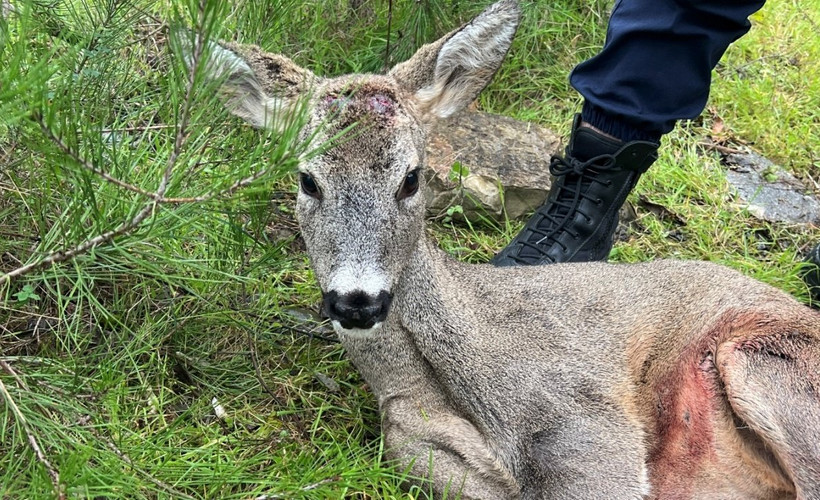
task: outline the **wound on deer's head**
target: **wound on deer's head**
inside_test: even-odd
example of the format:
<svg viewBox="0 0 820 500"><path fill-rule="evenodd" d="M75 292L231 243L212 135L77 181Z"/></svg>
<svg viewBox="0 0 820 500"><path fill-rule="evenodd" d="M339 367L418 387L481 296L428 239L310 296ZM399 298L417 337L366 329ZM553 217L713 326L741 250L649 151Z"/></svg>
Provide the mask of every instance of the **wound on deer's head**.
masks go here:
<svg viewBox="0 0 820 500"><path fill-rule="evenodd" d="M319 100L321 107L334 114L342 121L349 124L355 122L388 121L394 116L399 105L394 95L387 89L355 89L348 91L329 93Z"/></svg>

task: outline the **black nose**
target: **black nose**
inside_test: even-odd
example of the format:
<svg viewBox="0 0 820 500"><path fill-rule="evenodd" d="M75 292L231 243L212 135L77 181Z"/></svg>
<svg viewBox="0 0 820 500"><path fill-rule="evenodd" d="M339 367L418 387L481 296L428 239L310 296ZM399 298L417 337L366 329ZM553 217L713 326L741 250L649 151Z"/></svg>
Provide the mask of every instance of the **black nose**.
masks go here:
<svg viewBox="0 0 820 500"><path fill-rule="evenodd" d="M324 296L324 304L326 312L331 319L339 322L343 328L348 329L352 328L369 329L386 318L392 298L390 294L385 291L381 292L375 297L362 291L356 291L339 295L336 291L331 291Z"/></svg>

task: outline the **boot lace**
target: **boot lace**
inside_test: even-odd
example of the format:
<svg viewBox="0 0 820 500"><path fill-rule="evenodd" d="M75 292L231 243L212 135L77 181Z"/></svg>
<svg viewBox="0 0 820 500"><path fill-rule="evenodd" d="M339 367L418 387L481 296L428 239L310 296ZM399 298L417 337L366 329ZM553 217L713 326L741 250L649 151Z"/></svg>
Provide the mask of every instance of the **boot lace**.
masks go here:
<svg viewBox="0 0 820 500"><path fill-rule="evenodd" d="M584 198L601 205L602 199L594 199L587 192L592 183L611 185L613 181L599 179L595 174L615 168L616 160L614 155L604 154L589 159L583 162L571 157L552 156L549 168L551 174L557 178L565 177L563 185L556 185L554 189L559 189L553 202L540 207L535 213L527 229L531 234L516 243L521 247L509 257L517 262L526 264L528 259L520 256L525 247L531 249L545 259L553 260L546 252L554 244L558 244L565 252L567 248L558 238L564 231L577 240L581 235L567 226L576 213L580 213L588 223L592 223L592 218L578 209L580 203Z"/></svg>

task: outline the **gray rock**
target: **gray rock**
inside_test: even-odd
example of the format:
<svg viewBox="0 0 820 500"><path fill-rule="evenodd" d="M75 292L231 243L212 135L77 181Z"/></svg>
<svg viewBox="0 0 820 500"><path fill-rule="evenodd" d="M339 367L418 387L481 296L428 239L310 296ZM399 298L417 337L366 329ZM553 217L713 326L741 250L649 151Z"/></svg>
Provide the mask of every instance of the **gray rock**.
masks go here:
<svg viewBox="0 0 820 500"><path fill-rule="evenodd" d="M738 194L741 204L754 216L765 221L795 224L820 224L820 203L799 180L767 159L753 152L738 154L729 154L724 160L728 167L727 176L728 181Z"/></svg>
<svg viewBox="0 0 820 500"><path fill-rule="evenodd" d="M328 376L318 371L314 373L314 378L318 381L327 389L331 392L336 393L340 392L341 388L339 384L335 380Z"/></svg>
<svg viewBox="0 0 820 500"><path fill-rule="evenodd" d="M12 5L10 0L2 0L0 3L0 15L4 18L8 17L10 13L15 13L17 12L16 8Z"/></svg>
<svg viewBox="0 0 820 500"><path fill-rule="evenodd" d="M437 125L431 132L428 145L428 213L432 216L442 216L450 206L459 205L463 207L465 217L473 221L486 217L501 222L506 217L519 220L544 202L550 186L549 162L552 155L560 152L561 145L558 136L543 127L502 116L479 112L466 112Z"/></svg>

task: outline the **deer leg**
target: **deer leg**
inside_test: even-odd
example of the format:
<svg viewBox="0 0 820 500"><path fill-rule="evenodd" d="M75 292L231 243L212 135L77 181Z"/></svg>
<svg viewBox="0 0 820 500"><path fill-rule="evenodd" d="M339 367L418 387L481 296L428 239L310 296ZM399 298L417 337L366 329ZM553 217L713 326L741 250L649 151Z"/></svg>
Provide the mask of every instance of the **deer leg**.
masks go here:
<svg viewBox="0 0 820 500"><path fill-rule="evenodd" d="M529 480L521 486L527 498L579 499L625 499L636 500L649 497L651 490L646 459L645 437L637 423L629 420L620 409L607 409L602 405L572 409L572 405L565 405L559 414L551 415L543 420L551 424L532 435L528 454L522 466L522 475Z"/></svg>
<svg viewBox="0 0 820 500"><path fill-rule="evenodd" d="M716 354L716 365L725 388L726 396L735 414L768 445L794 484L798 499L820 499L820 322L779 322L775 320L764 325L767 333L733 339L719 345Z"/></svg>
<svg viewBox="0 0 820 500"><path fill-rule="evenodd" d="M429 481L435 498L488 499L513 499L519 496L517 483L511 474L490 449L484 438L470 422L453 414L436 411L425 412L409 401L393 401L383 412L383 429L389 458L394 459L415 478Z"/></svg>

